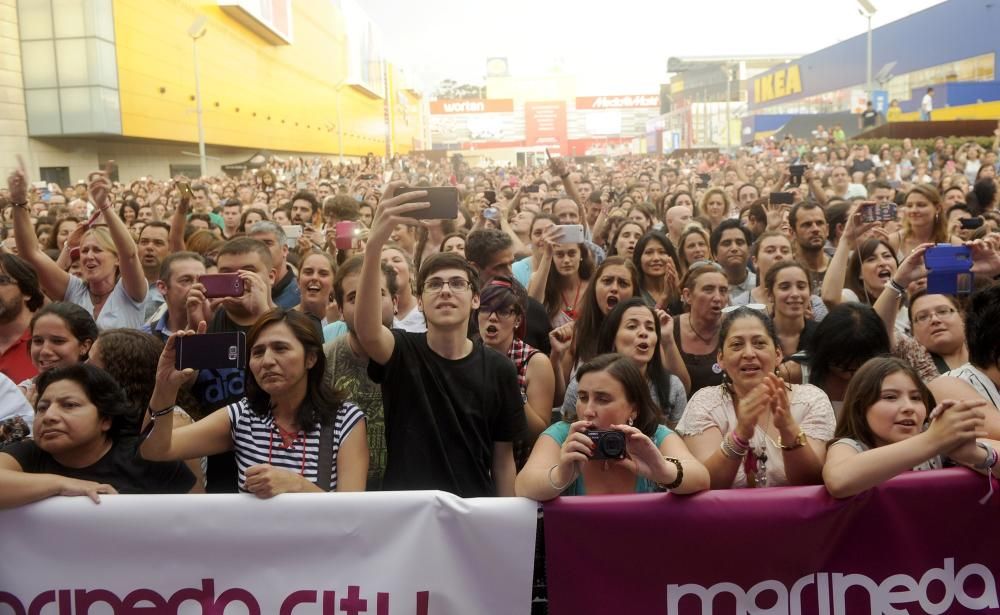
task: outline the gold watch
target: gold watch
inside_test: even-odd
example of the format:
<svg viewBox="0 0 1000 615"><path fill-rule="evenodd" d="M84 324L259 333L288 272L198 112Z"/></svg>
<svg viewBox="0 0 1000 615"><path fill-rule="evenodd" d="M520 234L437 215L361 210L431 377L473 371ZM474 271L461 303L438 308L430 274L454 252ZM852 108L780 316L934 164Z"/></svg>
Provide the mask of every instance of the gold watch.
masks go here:
<svg viewBox="0 0 1000 615"><path fill-rule="evenodd" d="M785 450L794 450L802 447L807 444L807 437L804 431L800 430L794 440L793 444L789 445L783 444L779 433L779 435L777 443L780 449Z"/></svg>

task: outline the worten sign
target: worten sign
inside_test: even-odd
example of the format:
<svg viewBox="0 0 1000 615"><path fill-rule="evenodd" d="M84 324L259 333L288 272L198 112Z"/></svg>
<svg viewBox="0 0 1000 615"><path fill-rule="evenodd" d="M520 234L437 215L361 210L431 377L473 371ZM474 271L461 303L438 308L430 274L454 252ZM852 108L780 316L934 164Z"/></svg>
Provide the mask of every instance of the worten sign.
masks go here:
<svg viewBox="0 0 1000 615"><path fill-rule="evenodd" d="M799 65L791 64L772 73L760 76L754 79L754 103L760 103L803 92Z"/></svg>
<svg viewBox="0 0 1000 615"><path fill-rule="evenodd" d="M576 110L624 109L635 108L659 107L659 98L658 94L651 94L649 95L594 96L590 97L576 97L575 102Z"/></svg>
<svg viewBox="0 0 1000 615"><path fill-rule="evenodd" d="M430 113L436 115L471 114L502 112L513 112L513 99L443 99L430 102Z"/></svg>

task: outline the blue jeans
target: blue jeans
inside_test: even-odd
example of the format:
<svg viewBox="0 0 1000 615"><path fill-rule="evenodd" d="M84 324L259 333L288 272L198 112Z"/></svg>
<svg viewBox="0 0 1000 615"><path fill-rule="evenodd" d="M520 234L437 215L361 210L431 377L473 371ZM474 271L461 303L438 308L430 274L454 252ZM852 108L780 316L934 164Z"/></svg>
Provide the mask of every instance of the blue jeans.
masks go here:
<svg viewBox="0 0 1000 615"><path fill-rule="evenodd" d="M923 121L930 121L930 112L925 111L921 111L920 114L920 120Z"/></svg>

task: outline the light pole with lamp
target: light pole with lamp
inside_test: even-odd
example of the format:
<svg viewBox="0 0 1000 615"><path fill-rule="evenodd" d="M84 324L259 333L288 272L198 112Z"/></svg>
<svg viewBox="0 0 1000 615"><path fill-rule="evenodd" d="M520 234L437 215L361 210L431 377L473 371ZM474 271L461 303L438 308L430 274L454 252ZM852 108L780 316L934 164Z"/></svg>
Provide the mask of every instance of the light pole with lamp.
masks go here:
<svg viewBox="0 0 1000 615"><path fill-rule="evenodd" d="M866 100L872 103L872 29L871 25L872 21L872 17L876 12L876 7L868 0L856 0L861 7L859 13L867 19L867 52L866 75Z"/></svg>
<svg viewBox="0 0 1000 615"><path fill-rule="evenodd" d="M200 177L204 177L208 176L207 167L206 151L203 121L203 114L200 91L200 81L197 45L199 39L205 35L207 30L206 26L207 18L204 16L199 16L189 28L187 33L192 39L194 67L196 112L197 119L200 172Z"/></svg>

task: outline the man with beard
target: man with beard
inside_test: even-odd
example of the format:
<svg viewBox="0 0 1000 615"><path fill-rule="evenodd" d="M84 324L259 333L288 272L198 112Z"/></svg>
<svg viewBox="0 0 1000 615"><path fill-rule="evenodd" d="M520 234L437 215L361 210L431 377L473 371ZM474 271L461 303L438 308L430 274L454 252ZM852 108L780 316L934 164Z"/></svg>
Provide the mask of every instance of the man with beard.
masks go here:
<svg viewBox="0 0 1000 615"><path fill-rule="evenodd" d="M347 260L338 268L333 287L335 297L348 332L325 345L326 365L325 380L327 384L345 392L348 399L357 404L365 414L370 457L366 491L380 490L386 463L386 441L381 387L368 376L367 369L369 358L355 332L354 323L363 256L357 255ZM384 263L381 267L381 321L383 327L392 328L398 290L395 270Z"/></svg>
<svg viewBox="0 0 1000 615"><path fill-rule="evenodd" d="M36 376L37 371L31 361L28 349L30 345L30 322L35 311L43 305L44 300L35 271L22 259L12 254L0 254L0 372L16 383Z"/></svg>
<svg viewBox="0 0 1000 615"><path fill-rule="evenodd" d="M810 202L803 202L794 206L789 215L789 223L795 236L797 260L804 266L809 273L812 294L819 295L830 258L823 249L828 235L828 227L824 211L820 206Z"/></svg>
<svg viewBox="0 0 1000 615"><path fill-rule="evenodd" d="M164 299L156 284L160 276L160 268L163 261L170 253L169 241L170 225L163 222L157 221L150 221L140 232L138 243L139 256L145 277L149 285L145 306L144 320L148 321L160 308L164 304Z"/></svg>
<svg viewBox="0 0 1000 615"><path fill-rule="evenodd" d="M739 220L727 219L721 222L713 231L710 237L710 245L714 260L722 266L729 282L730 304L735 305L741 305L748 302L750 291L755 287L757 282L756 275L749 270L749 248L752 238L750 231L740 224Z"/></svg>

